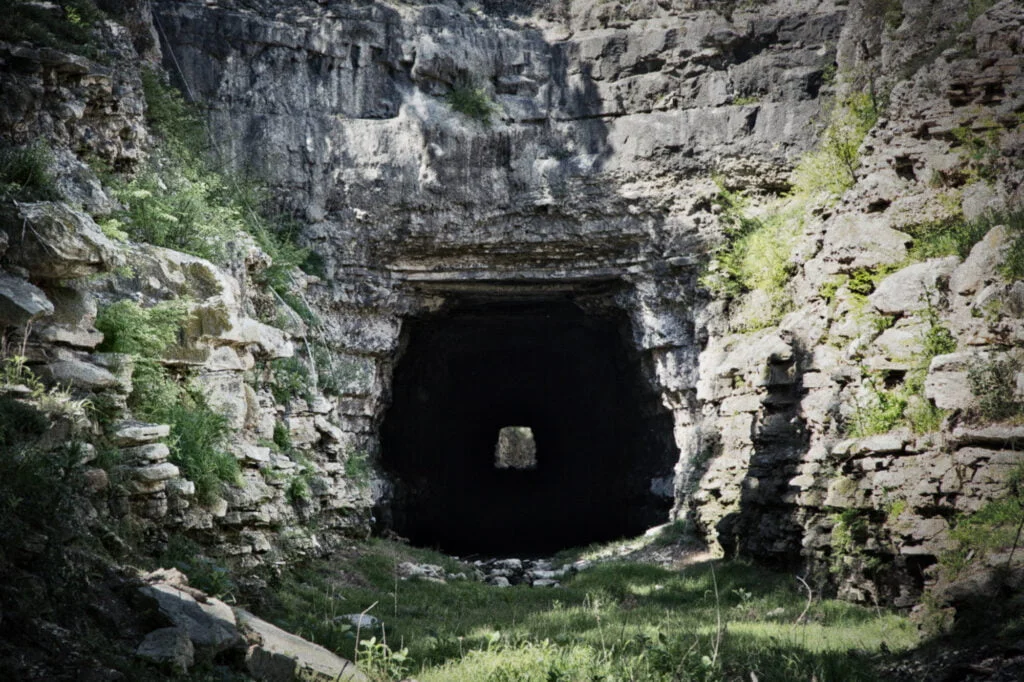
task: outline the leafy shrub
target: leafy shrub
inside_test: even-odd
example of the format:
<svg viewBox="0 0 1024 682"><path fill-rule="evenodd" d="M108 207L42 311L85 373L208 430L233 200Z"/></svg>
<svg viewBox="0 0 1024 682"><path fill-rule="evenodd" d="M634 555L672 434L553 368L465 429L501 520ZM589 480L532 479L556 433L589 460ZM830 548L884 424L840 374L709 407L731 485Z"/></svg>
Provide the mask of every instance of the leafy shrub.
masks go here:
<svg viewBox="0 0 1024 682"><path fill-rule="evenodd" d="M131 354L134 361L133 390L127 403L137 417L171 424L170 460L181 468L184 476L195 483L198 500L205 504L212 502L220 492L222 483L237 483L240 475L239 465L233 456L222 449L229 430L227 419L210 407L200 390L186 386L186 380L177 381L158 360L167 348L177 341L182 322L187 318L188 302L179 299L161 303L147 309L130 300L122 300L100 310L95 324L105 335L101 350Z"/></svg>
<svg viewBox="0 0 1024 682"><path fill-rule="evenodd" d="M274 425L272 438L272 442L278 452L283 453L288 453L293 449L293 445L289 428L282 421L277 421Z"/></svg>
<svg viewBox="0 0 1024 682"><path fill-rule="evenodd" d="M223 446L230 431L226 417L213 411L200 391L193 389L183 391L180 400L173 405L161 416L171 424L170 444L171 450L170 461L178 465L186 477L195 483L197 499L204 504L209 504L217 498L223 483L240 483L240 467L234 456L224 451Z"/></svg>
<svg viewBox="0 0 1024 682"><path fill-rule="evenodd" d="M285 405L297 396L303 396L310 399L310 373L304 363L296 357L274 359L271 363L273 377L270 387L271 393L278 404Z"/></svg>
<svg viewBox="0 0 1024 682"><path fill-rule="evenodd" d="M219 599L229 599L237 590L237 586L233 580L229 570L224 566L202 554L202 548L196 543L180 535L171 536L160 560L163 565L170 564L182 571L188 577L189 585Z"/></svg>
<svg viewBox="0 0 1024 682"><path fill-rule="evenodd" d="M100 351L137 355L149 358L158 358L170 346L178 342L181 327L188 315L188 301L180 299L159 303L149 308L144 308L132 300L125 299L102 308L98 313L95 325L104 335L104 339L99 347Z"/></svg>
<svg viewBox="0 0 1024 682"><path fill-rule="evenodd" d="M177 158L185 157L195 163L201 160L209 145L203 121L194 107L186 101L178 90L166 84L158 71L145 67L141 72L144 98L146 103L146 120L163 139L164 146Z"/></svg>
<svg viewBox="0 0 1024 682"><path fill-rule="evenodd" d="M8 450L13 452L45 433L49 426L49 421L43 413L33 406L7 395L0 395L0 449Z"/></svg>
<svg viewBox="0 0 1024 682"><path fill-rule="evenodd" d="M968 368L968 380L972 393L978 398L978 410L982 418L991 421L1007 419L1024 413L1024 405L1015 399L1016 381L1016 374L1022 370L1022 363L1012 358L1003 358L976 362Z"/></svg>
<svg viewBox="0 0 1024 682"><path fill-rule="evenodd" d="M837 103L831 111L827 125L817 149L805 155L793 172L794 192L805 196L832 195L837 197L842 194L856 182L856 172L860 164L859 147L867 133L874 125L878 117L877 106L869 93L856 93Z"/></svg>
<svg viewBox="0 0 1024 682"><path fill-rule="evenodd" d="M52 160L50 150L42 143L37 143L23 147L5 146L0 147L0 199L7 198L21 201L52 200L59 198L52 176L49 169Z"/></svg>
<svg viewBox="0 0 1024 682"><path fill-rule="evenodd" d="M348 452L345 463L345 478L359 488L364 488L369 485L372 474L372 466L366 452L353 449Z"/></svg>
<svg viewBox="0 0 1024 682"><path fill-rule="evenodd" d="M904 413L908 404L908 398L902 390L891 390L884 388L882 377L869 376L867 382L869 389L869 393L866 403L858 402L850 423L848 430L849 435L856 437L863 437L889 432L903 422Z"/></svg>
<svg viewBox="0 0 1024 682"><path fill-rule="evenodd" d="M468 117L488 125L492 114L498 109L485 90L467 83L455 84L446 97L446 101L453 110L463 114Z"/></svg>

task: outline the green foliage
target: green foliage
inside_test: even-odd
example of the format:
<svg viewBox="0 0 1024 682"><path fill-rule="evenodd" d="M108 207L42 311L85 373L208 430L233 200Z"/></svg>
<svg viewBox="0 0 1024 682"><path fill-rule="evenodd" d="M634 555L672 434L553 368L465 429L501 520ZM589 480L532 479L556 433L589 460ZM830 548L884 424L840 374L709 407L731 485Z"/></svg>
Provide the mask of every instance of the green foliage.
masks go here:
<svg viewBox="0 0 1024 682"><path fill-rule="evenodd" d="M129 354L134 358L133 389L127 404L139 418L171 424L170 460L181 468L184 476L195 483L198 501L207 505L217 497L223 483L237 483L240 476L239 465L233 456L222 449L229 430L227 419L210 407L201 391L175 379L158 360L167 348L178 341L181 326L188 314L188 302L182 298L145 308L130 300L123 300L102 308L97 316L96 327L105 334L100 350Z"/></svg>
<svg viewBox="0 0 1024 682"><path fill-rule="evenodd" d="M967 568L972 560L978 561L991 552L1019 547L1021 526L1024 522L1024 460L1010 474L1007 492L998 498L990 501L975 513L958 517L950 533L950 538L956 545L940 558L940 562L954 577Z"/></svg>
<svg viewBox="0 0 1024 682"><path fill-rule="evenodd" d="M909 403L904 391L885 389L883 376L868 375L866 383L869 390L868 396L865 402L858 402L848 425L848 435L855 437L863 437L889 432L903 422L904 411Z"/></svg>
<svg viewBox="0 0 1024 682"><path fill-rule="evenodd" d="M446 101L453 110L485 124L489 124L492 114L497 111L497 106L484 89L475 86L469 83L460 83L455 85L446 97Z"/></svg>
<svg viewBox="0 0 1024 682"><path fill-rule="evenodd" d="M147 120L161 138L162 144L150 167L125 184L115 187L115 193L128 210L115 218L117 231L126 233L134 239L186 252L217 262L224 262L226 244L244 234L249 234L271 258L273 264L255 276L257 283L270 287L283 296L288 295L293 269L308 261L308 251L295 244L299 226L287 217L273 213L269 194L255 183L220 171L210 161L208 140L203 120L194 106L186 102L177 90L165 84L157 72L144 70L143 82L147 105ZM296 307L301 316L305 305Z"/></svg>
<svg viewBox="0 0 1024 682"><path fill-rule="evenodd" d="M799 209L779 210L764 220L749 216L744 198L721 187L716 201L721 208L720 219L726 238L725 242L713 252L713 256L700 282L717 296L731 298L756 290L767 292L773 309L768 316L773 320L781 316L788 303L785 287L793 273L792 249L796 242L801 224L798 214Z"/></svg>
<svg viewBox="0 0 1024 682"><path fill-rule="evenodd" d="M53 178L49 170L52 158L50 149L41 141L30 145L19 147L6 145L0 146L0 199L11 199L21 201L54 200L59 198Z"/></svg>
<svg viewBox="0 0 1024 682"><path fill-rule="evenodd" d="M1024 403L1016 400L1015 395L1017 374L1022 368L1022 362L1008 356L984 361L980 360L968 367L968 382L972 392L978 398L978 412L984 420L993 421L1008 419L1024 414Z"/></svg>
<svg viewBox="0 0 1024 682"><path fill-rule="evenodd" d="M981 240L989 229L980 221L967 221L960 215L939 220L906 226L901 229L911 235L914 239L909 255L912 260L919 261L951 255L957 255L964 259L976 243Z"/></svg>
<svg viewBox="0 0 1024 682"><path fill-rule="evenodd" d="M347 454L345 464L345 479L352 483L358 488L365 488L369 485L372 475L372 467L367 454L363 451L352 449Z"/></svg>
<svg viewBox="0 0 1024 682"><path fill-rule="evenodd" d="M982 219L984 223L991 226L1000 225L1006 226L1011 241L1007 250L1004 261L1000 267L1000 275L1011 281L1024 279L1024 208L1019 207L1008 211L988 213Z"/></svg>
<svg viewBox="0 0 1024 682"><path fill-rule="evenodd" d="M184 476L195 483L197 499L204 504L209 504L217 498L224 483L240 484L240 467L235 457L222 449L230 431L227 418L211 409L202 393L196 389L185 390L181 393L179 400L160 416L171 424L170 444L171 452L170 460L180 467Z"/></svg>
<svg viewBox="0 0 1024 682"><path fill-rule="evenodd" d="M409 671L408 648L397 650L391 649L385 641L380 641L374 636L360 641L357 648L356 662L372 679L388 681L405 678Z"/></svg>
<svg viewBox="0 0 1024 682"><path fill-rule="evenodd" d="M104 339L98 350L105 352L123 353L151 358L159 358L168 347L177 343L182 325L188 317L188 300L178 299L159 303L149 308L144 308L134 301L125 299L99 309L95 325L104 335Z"/></svg>
<svg viewBox="0 0 1024 682"><path fill-rule="evenodd" d="M203 555L200 545L180 535L172 535L168 542L167 547L160 557L160 565L170 565L179 569L188 577L189 585L219 599L231 600L238 589L229 570L223 565Z"/></svg>
<svg viewBox="0 0 1024 682"><path fill-rule="evenodd" d="M980 181L993 182L998 178L1000 163L1002 155L999 145L1002 128L993 121L990 126L977 130L969 126L957 126L950 132L958 144L960 154L966 165L965 169L959 174L961 182L968 183Z"/></svg>
<svg viewBox="0 0 1024 682"><path fill-rule="evenodd" d="M907 649L916 641L913 627L901 616L826 600L817 600L809 606L805 624L794 624L808 603L793 577L734 562L703 563L676 570L620 561L599 564L563 581L561 590L548 590L519 586L501 589L470 580L450 580L446 583L396 580L395 567L406 561L443 564L448 572L471 572L468 566L448 566L451 560L395 543L377 541L355 547L349 557L291 566L264 592L266 610L261 615L352 660L359 650L359 666L374 668L371 679L392 679L411 674L424 682L474 682L504 680L640 680L649 681L749 679L752 671L762 680L810 680L855 682L879 679L871 658L883 642L893 650ZM369 653L340 614L360 613L366 608L386 622L386 631L358 637L375 649L387 639L401 669L375 670L375 657L389 655L382 649ZM397 641L409 651L395 651Z"/></svg>
<svg viewBox="0 0 1024 682"><path fill-rule="evenodd" d="M98 59L103 57L92 30L93 24L105 17L92 0L59 0L53 5L22 0L9 0L3 3L3 10L0 14L0 40L13 43L25 41L35 45L53 48Z"/></svg>
<svg viewBox="0 0 1024 682"><path fill-rule="evenodd" d="M128 399L128 407L140 418L158 421L165 418L179 401L182 390L180 385L164 366L152 358L136 357L134 361L133 382L133 389Z"/></svg>
<svg viewBox="0 0 1024 682"><path fill-rule="evenodd" d="M307 401L311 399L310 390L311 379L309 370L299 358L294 357L274 359L271 363L273 377L270 386L271 393L278 404L285 405L298 396L304 397Z"/></svg>
<svg viewBox="0 0 1024 682"><path fill-rule="evenodd" d="M309 499L311 494L307 478L300 474L292 476L289 480L285 488L285 495L287 500L293 505L297 504L301 501Z"/></svg>
<svg viewBox="0 0 1024 682"><path fill-rule="evenodd" d="M290 431L285 423L278 421L274 423L272 442L278 453L289 453L293 448Z"/></svg>
<svg viewBox="0 0 1024 682"><path fill-rule="evenodd" d="M920 314L927 326L922 336L922 350L914 359L914 366L908 371L901 384L893 388L885 388L887 373L867 376L868 397L866 402L856 404L854 413L847 427L847 433L855 438L885 433L900 426L909 426L914 433L921 434L934 432L940 428L945 412L936 406L925 395L924 383L931 360L936 356L954 352L957 348L957 341L948 328L941 323L937 310L930 303ZM891 318L880 317L885 320L891 325Z"/></svg>
<svg viewBox="0 0 1024 682"><path fill-rule="evenodd" d="M0 579L12 563L31 562L38 574L62 570L65 565L66 544L79 534L81 518L76 506L81 493L81 450L77 444L53 449L43 449L41 438L50 428L50 421L45 413L32 405L3 394L0 398L0 519Z"/></svg>
<svg viewBox="0 0 1024 682"><path fill-rule="evenodd" d="M26 364L27 358L22 355L12 355L4 358L0 370L0 387L8 387L19 386L29 391L28 397L36 408L47 414L52 418L57 416L69 418L74 421L84 416L91 405L90 400L73 400L70 389L58 386L46 387Z"/></svg>
<svg viewBox="0 0 1024 682"><path fill-rule="evenodd" d="M13 453L40 436L49 428L49 422L45 415L33 406L8 395L0 395L0 449L8 450Z"/></svg>
<svg viewBox="0 0 1024 682"><path fill-rule="evenodd" d="M842 571L845 560L859 555L868 537L870 529L868 517L860 510L856 509L846 509L832 516L833 526L831 532L831 557L832 561L831 570L838 573Z"/></svg>
<svg viewBox="0 0 1024 682"><path fill-rule="evenodd" d="M202 159L209 145L204 124L197 110L185 100L178 90L166 84L161 73L151 68L142 68L141 76L146 107L146 120L161 137L163 144L174 158L188 160L193 166Z"/></svg>
<svg viewBox="0 0 1024 682"><path fill-rule="evenodd" d="M804 155L793 173L794 192L809 197L824 195L840 196L856 182L856 172L860 165L859 148L868 131L874 126L879 114L873 99L869 93L856 93L835 104L829 116L829 120L817 149Z"/></svg>
<svg viewBox="0 0 1024 682"><path fill-rule="evenodd" d="M969 21L973 21L990 8L996 4L997 0L968 0L967 4Z"/></svg>

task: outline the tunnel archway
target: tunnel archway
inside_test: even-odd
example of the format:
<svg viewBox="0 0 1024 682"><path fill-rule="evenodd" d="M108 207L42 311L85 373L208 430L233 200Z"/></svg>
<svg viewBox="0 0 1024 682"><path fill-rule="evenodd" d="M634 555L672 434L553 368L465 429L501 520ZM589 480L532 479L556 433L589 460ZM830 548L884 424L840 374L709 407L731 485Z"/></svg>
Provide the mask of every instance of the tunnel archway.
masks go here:
<svg viewBox="0 0 1024 682"><path fill-rule="evenodd" d="M671 475L676 456L672 435L672 419L642 376L640 359L629 342L629 320L619 308L600 307L598 313L584 311L568 297L546 299L464 302L445 311L406 321L405 348L393 375L392 400L381 427L382 464L394 486L389 512L391 529L418 545L436 547L455 554L536 554L635 534L666 520L672 502L651 483ZM536 462L525 468L496 466L495 449L501 429L512 426L531 428Z"/></svg>

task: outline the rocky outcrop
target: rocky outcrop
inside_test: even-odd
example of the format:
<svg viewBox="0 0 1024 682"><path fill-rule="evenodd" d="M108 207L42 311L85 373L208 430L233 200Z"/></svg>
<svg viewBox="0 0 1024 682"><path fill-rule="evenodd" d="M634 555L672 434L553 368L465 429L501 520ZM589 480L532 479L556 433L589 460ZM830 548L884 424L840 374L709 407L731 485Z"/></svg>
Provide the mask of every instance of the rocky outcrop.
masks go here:
<svg viewBox="0 0 1024 682"><path fill-rule="evenodd" d="M200 538L210 550L248 567L279 549L290 555L319 551L345 533L365 531L374 502L384 511L410 482L381 480L364 468L381 460L380 433L411 320L440 315L467 303L570 300L585 312L623 312L651 402L643 410L670 412L677 462L642 486L675 499L674 515L687 518L720 551L815 567L850 598L910 604L948 538L949 520L1004 491L1014 442L968 425L979 398L964 385L973 362L1016 358L1023 340L1024 288L1000 270L1012 240L1009 227L995 225L969 253L910 262L925 224L1020 205L1022 72L1020 8L1005 0L969 22L963 3L906 0L888 13L878 3L810 1L753 3L633 2L490 3L477 12L459 3L160 2L152 3L168 72L204 107L220 156L264 176L282 206L303 219L302 241L324 259L323 277L294 274L291 293L316 313L304 319L256 285L270 260L248 237L227 245L228 267L165 249L115 242L95 222L115 206L82 158L95 155L119 172L137 169L147 140L135 46L156 58L143 12L128 32L104 23L113 66L52 50L0 44L3 91L14 93L0 115L16 144L44 135L55 142L54 170L64 202L7 203L0 312L7 324L34 327L25 355L47 380L112 402L118 417L102 431L125 456L110 512ZM829 103L859 91L889 106L860 145L849 192L810 206L796 234L785 292L792 305L781 321L760 315L769 304L762 292L715 299L699 284L701 264L728 236L718 187L749 195L755 212L789 190L795 160L815 145ZM97 352L96 308L128 297L146 306L187 297L188 322L158 363L172 372L189 373L233 429L232 451L242 475L211 502L200 503L182 465L169 462L166 428L122 423L132 379L131 358ZM856 437L863 408L914 375L922 386L907 404L952 411L917 435L906 429ZM309 370L326 358L333 381L328 393ZM156 637L185 660L171 632ZM298 526L315 518L319 533Z"/></svg>

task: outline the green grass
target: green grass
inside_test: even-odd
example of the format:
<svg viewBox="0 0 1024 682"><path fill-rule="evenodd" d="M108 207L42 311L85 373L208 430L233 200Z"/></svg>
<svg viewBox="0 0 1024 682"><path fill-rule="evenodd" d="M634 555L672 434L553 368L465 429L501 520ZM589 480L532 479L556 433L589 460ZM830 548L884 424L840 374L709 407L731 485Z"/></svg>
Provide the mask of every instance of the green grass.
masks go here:
<svg viewBox="0 0 1024 682"><path fill-rule="evenodd" d="M747 679L753 671L763 680L817 679L821 682L877 679L872 660L882 643L895 652L915 645L915 629L901 616L833 601L814 601L801 624L795 624L808 602L794 576L772 573L740 562L702 562L678 572L639 563L617 562L601 564L564 581L561 589L497 588L473 581L451 581L445 585L424 581L394 581L394 565L407 560L445 564L448 571L459 569L449 558L382 541L359 546L354 558L316 562L288 570L264 594L263 615L350 658L355 655L355 634L350 626L333 621L338 615L368 611L384 621L384 632L361 633L360 639L385 638L392 651L406 650L404 660L384 662L423 682L509 680L692 680Z"/></svg>
<svg viewBox="0 0 1024 682"><path fill-rule="evenodd" d="M804 155L793 172L793 194L811 197L827 195L837 198L854 185L857 178L856 174L860 165L859 148L868 131L874 126L879 114L878 107L869 93L854 93L836 104L830 113L828 123L816 149Z"/></svg>

